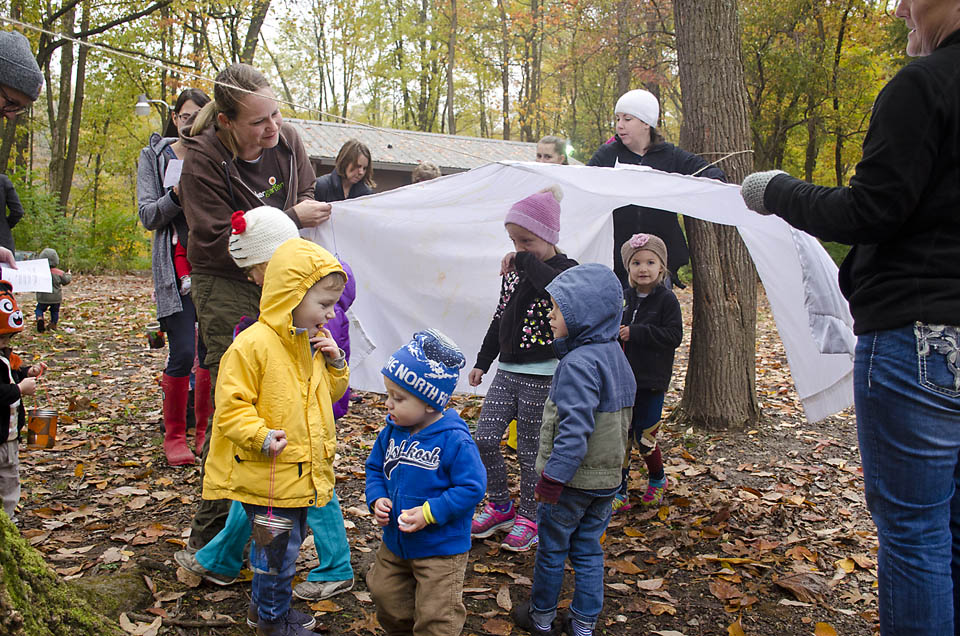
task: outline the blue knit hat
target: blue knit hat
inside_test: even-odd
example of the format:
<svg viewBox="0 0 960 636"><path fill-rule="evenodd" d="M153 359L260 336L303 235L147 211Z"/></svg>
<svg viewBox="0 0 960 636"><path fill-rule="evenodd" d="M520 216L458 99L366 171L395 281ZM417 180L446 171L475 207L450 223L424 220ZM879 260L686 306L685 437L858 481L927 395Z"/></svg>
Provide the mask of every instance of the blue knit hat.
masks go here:
<svg viewBox="0 0 960 636"><path fill-rule="evenodd" d="M383 375L434 409L442 412L458 382L460 368L464 367L465 359L461 351L453 341L437 330L431 329L415 333L411 341L395 352L388 360L382 370Z"/></svg>

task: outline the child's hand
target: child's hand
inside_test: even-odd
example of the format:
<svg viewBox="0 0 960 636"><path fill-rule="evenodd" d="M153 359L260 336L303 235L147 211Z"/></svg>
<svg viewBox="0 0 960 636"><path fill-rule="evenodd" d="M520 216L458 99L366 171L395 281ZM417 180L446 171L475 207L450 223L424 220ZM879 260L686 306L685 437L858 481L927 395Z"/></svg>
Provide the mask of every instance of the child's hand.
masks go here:
<svg viewBox="0 0 960 636"><path fill-rule="evenodd" d="M36 391L37 385L37 380L32 377L28 377L21 381L18 386L22 395L34 395Z"/></svg>
<svg viewBox="0 0 960 636"><path fill-rule="evenodd" d="M340 350L339 346L333 338L329 330L323 327L309 340L315 350L321 351L328 360L337 360L340 356Z"/></svg>
<svg viewBox="0 0 960 636"><path fill-rule="evenodd" d="M501 262L500 275L502 276L508 273L515 271L515 262L516 252L508 252L503 258Z"/></svg>
<svg viewBox="0 0 960 636"><path fill-rule="evenodd" d="M399 529L403 532L412 533L420 530L426 527L427 523L424 517L422 505L414 508L403 510L398 518L398 523Z"/></svg>
<svg viewBox="0 0 960 636"><path fill-rule="evenodd" d="M275 457L283 451L287 444L287 438L284 430L275 430L270 444L268 448L268 455Z"/></svg>
<svg viewBox="0 0 960 636"><path fill-rule="evenodd" d="M40 377L46 370L48 368L46 364L42 362L38 364L30 367L27 372L28 377Z"/></svg>
<svg viewBox="0 0 960 636"><path fill-rule="evenodd" d="M628 341L630 334L630 329L629 325L621 325L619 332L619 338L623 341Z"/></svg>
<svg viewBox="0 0 960 636"><path fill-rule="evenodd" d="M385 497L381 497L374 502L373 509L375 520L380 527L384 527L388 525L390 521L390 513L392 509L392 503L390 499Z"/></svg>
<svg viewBox="0 0 960 636"><path fill-rule="evenodd" d="M481 369L477 368L473 368L468 375L468 380L470 385L475 387L479 385L482 381L484 373Z"/></svg>

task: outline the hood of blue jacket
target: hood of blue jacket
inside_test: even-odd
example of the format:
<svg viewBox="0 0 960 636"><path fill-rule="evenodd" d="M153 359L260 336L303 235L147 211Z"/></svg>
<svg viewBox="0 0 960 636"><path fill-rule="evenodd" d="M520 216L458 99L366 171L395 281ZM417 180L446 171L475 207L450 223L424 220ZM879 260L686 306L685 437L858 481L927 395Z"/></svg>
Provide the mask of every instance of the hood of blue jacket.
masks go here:
<svg viewBox="0 0 960 636"><path fill-rule="evenodd" d="M623 291L619 280L610 268L597 263L586 263L561 272L545 289L555 301L565 321L568 333L567 337L555 339L554 345L558 358L580 345L617 341L623 306Z"/></svg>

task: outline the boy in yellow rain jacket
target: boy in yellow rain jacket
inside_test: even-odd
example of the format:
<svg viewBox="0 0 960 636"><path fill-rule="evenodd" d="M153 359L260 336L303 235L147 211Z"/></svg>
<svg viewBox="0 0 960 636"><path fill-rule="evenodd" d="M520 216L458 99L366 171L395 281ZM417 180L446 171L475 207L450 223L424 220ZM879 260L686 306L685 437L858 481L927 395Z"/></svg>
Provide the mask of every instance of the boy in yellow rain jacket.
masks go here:
<svg viewBox="0 0 960 636"><path fill-rule="evenodd" d="M258 322L239 334L222 358L216 391L216 409L203 486L203 498L240 500L252 524L257 515L289 520L293 527L271 542L255 525L250 564L254 570L251 597L258 610L257 633L264 636L308 634L306 616L290 607L296 560L306 528L306 507L324 505L331 500L334 483L333 462L336 444L332 404L344 394L349 382L349 372L342 352L323 325L334 316L334 308L347 279L337 259L321 247L297 237L284 242L273 255L265 274Z"/></svg>

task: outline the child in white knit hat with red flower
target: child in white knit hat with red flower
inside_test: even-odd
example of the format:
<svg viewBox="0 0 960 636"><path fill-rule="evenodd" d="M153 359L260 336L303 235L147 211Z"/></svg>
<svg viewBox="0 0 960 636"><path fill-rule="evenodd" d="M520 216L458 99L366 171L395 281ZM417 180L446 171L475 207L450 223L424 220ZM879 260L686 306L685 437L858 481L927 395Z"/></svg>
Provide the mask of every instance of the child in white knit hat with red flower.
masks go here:
<svg viewBox="0 0 960 636"><path fill-rule="evenodd" d="M495 359L499 358L498 370L484 400L475 437L488 477L487 504L473 519L471 533L474 538L485 538L499 531L509 531L501 546L506 550L525 551L537 544L536 504L533 497L537 479L534 467L544 406L558 361L552 346L553 337L547 316L551 309L550 296L544 289L559 273L578 264L558 250L561 189L555 186L514 203L505 217L505 230L517 251L505 254L501 267L502 282L500 300L469 377L471 386L478 386ZM520 465L520 491L517 505L511 500L500 443L506 428L514 418L517 422L517 452Z"/></svg>

